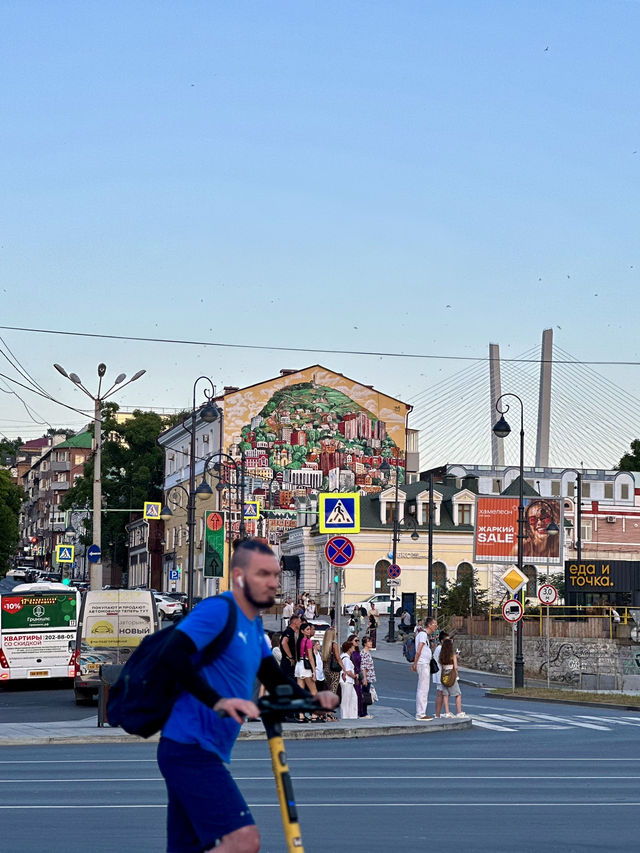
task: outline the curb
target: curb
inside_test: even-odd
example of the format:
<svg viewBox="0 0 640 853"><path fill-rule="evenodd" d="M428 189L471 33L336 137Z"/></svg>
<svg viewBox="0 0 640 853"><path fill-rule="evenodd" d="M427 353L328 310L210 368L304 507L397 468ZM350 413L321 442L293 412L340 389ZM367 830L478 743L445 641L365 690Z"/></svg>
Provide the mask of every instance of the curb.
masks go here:
<svg viewBox="0 0 640 853"><path fill-rule="evenodd" d="M421 735L464 730L472 728L472 717L456 719L437 721L428 721L418 724L406 724L335 728L324 727L311 729L303 728L284 728L283 735L286 741L309 740L343 739L406 735ZM72 736L67 734L29 737L25 736L0 738L0 746L26 746L49 745L90 744L103 743L128 744L158 743L160 735L156 734L146 739L113 729L105 728L101 734L89 732ZM253 730L243 730L237 740L266 740L266 734L263 728Z"/></svg>
<svg viewBox="0 0 640 853"><path fill-rule="evenodd" d="M491 691L486 691L485 697L520 701L537 702L563 705L571 705L580 707L599 708L629 711L640 712L640 706L626 705L618 703L592 702L594 701L554 698L531 697L509 694L498 694Z"/></svg>

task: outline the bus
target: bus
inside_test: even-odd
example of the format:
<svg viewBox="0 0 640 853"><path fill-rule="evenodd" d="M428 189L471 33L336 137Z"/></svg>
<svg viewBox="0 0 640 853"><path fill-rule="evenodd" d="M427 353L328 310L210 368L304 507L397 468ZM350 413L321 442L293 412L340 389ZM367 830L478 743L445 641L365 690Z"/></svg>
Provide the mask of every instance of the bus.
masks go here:
<svg viewBox="0 0 640 853"><path fill-rule="evenodd" d="M75 644L80 606L80 593L75 589L60 583L39 582L17 585L9 592L0 593L0 684L21 679L73 678L75 674Z"/></svg>

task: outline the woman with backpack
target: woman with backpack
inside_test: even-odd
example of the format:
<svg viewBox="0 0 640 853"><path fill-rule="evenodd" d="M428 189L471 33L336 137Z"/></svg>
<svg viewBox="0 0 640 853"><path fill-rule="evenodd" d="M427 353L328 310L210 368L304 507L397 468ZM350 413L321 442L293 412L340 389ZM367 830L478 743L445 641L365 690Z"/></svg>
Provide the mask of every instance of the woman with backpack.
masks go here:
<svg viewBox="0 0 640 853"><path fill-rule="evenodd" d="M445 712L444 717L452 718L454 714L450 712L449 705L449 698L455 698L457 717L464 717L468 716L462 710L462 701L458 675L459 671L458 655L454 650L453 643L450 638L445 638L442 642L439 658L440 670L440 682L438 689L442 694Z"/></svg>

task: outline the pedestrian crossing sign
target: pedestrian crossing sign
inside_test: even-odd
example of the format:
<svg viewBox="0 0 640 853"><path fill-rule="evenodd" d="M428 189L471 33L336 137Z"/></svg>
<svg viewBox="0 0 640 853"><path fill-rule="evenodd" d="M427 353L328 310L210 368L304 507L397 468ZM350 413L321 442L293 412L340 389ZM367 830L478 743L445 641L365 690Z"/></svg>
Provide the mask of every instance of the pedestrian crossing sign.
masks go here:
<svg viewBox="0 0 640 853"><path fill-rule="evenodd" d="M244 520L258 520L260 517L260 505L259 501L245 501L244 506Z"/></svg>
<svg viewBox="0 0 640 853"><path fill-rule="evenodd" d="M144 501L144 509L143 516L145 520L156 520L160 518L161 508L161 502L156 502Z"/></svg>
<svg viewBox="0 0 640 853"><path fill-rule="evenodd" d="M360 493L320 493L318 497L319 501L319 528L321 533L338 533L345 532L360 533Z"/></svg>
<svg viewBox="0 0 640 853"><path fill-rule="evenodd" d="M58 544L56 547L56 559L58 563L74 563L74 557L75 545Z"/></svg>

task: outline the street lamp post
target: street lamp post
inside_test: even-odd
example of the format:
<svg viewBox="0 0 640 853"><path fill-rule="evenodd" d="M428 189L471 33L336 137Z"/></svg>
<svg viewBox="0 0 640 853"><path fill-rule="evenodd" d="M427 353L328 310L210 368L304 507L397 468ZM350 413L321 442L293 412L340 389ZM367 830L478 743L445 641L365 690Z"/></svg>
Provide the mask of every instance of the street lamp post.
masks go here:
<svg viewBox="0 0 640 853"><path fill-rule="evenodd" d="M392 538L392 565L397 565L397 547L400 536L399 507L399 486L398 465L396 465L396 473ZM389 612L389 621L388 634L386 638L387 642L395 642L395 615L394 610L396 599L391 597ZM410 522L413 526L412 539L416 540L420 537L417 531L417 521L413 518L404 518L402 523L406 526ZM391 467L386 460L381 465L379 470L385 473L390 472Z"/></svg>
<svg viewBox="0 0 640 853"><path fill-rule="evenodd" d="M206 485L206 475L212 462L216 458L225 460L234 468L234 483L224 483L220 477L216 488L218 492L222 492L225 488L233 486L235 493L235 500L236 506L240 505L239 537L241 540L247 538L245 521L244 517L245 475L245 451L240 447L241 462L239 472L237 462L230 454L220 451L215 452L211 454L206 458L204 467L202 480L199 489ZM217 462L213 467L221 466L222 462ZM221 472L218 468L218 476Z"/></svg>
<svg viewBox="0 0 640 853"><path fill-rule="evenodd" d="M564 469L575 474L577 487L576 502L576 510L575 523L576 527L575 534L576 558L579 566L582 558L582 542L581 535L582 513L582 474L576 469Z"/></svg>
<svg viewBox="0 0 640 853"><path fill-rule="evenodd" d="M500 415L499 419L493 427L493 431L496 436L502 439L509 435L511 429L504 416L509 410L509 405L505 403L504 408L500 408L500 402L506 397L513 397L520 403L520 415L519 472L518 519L517 552L517 567L523 575L524 511L524 410L523 403L520 397L513 393L505 393L500 396L496 402L495 406ZM515 682L515 688L524 688L524 668L522 620L518 620L516 631Z"/></svg>
<svg viewBox="0 0 640 853"><path fill-rule="evenodd" d="M106 366L103 362L99 364L97 370L99 381L97 393L93 394L84 386L79 376L74 373L68 373L61 365L54 363L55 369L85 393L94 403L94 441L95 447L94 456L93 491L93 544L101 548L102 481L101 476L102 438L101 431L102 420L101 415L102 405L106 399L138 379L145 374L146 370L139 370L126 382L126 374L120 373L113 384L106 392L102 393L102 380L106 372ZM100 560L91 564L90 575L90 590L100 589L103 584L102 565Z"/></svg>
<svg viewBox="0 0 640 853"><path fill-rule="evenodd" d="M428 614L430 618L433 614L433 528L434 524L433 501L433 497L434 477L442 478L446 473L447 465L433 468L424 473L428 474L429 494L428 525Z"/></svg>

